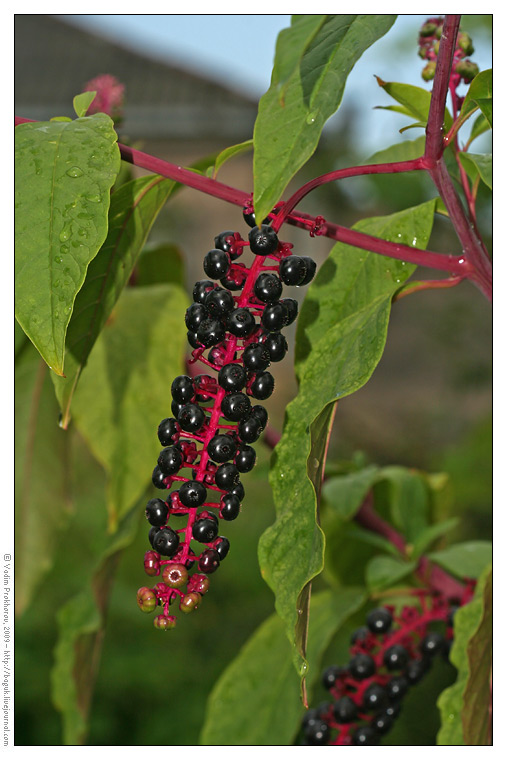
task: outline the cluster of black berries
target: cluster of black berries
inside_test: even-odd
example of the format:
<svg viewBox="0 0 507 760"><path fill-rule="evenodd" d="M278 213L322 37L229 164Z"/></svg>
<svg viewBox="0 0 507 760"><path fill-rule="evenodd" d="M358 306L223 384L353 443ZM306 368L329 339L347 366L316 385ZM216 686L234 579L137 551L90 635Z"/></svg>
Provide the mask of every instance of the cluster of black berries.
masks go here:
<svg viewBox="0 0 507 760"><path fill-rule="evenodd" d="M421 58L428 61L421 73L422 78L426 81L430 81L435 77L436 63L443 26L443 17L428 19L419 31L419 49L418 53ZM468 84L479 72L478 66L465 56L473 55L474 49L470 36L466 33L459 31L453 58L453 63L451 77L451 83L456 87L461 79Z"/></svg>
<svg viewBox="0 0 507 760"><path fill-rule="evenodd" d="M307 711L302 724L302 745L376 745L391 728L401 709L402 700L412 686L418 683L428 671L437 655L448 656L453 637L453 616L461 601L455 605L439 594L432 594L427 598L420 596L420 606L406 606L395 616L393 607L384 607L372 610L367 616L366 625L356 630L351 637L350 661L346 667L330 666L324 672L322 678L323 685L331 694L334 699Z"/></svg>
<svg viewBox="0 0 507 760"><path fill-rule="evenodd" d="M180 611L187 613L197 608L209 586L209 574L214 573L229 552L229 540L219 533L219 520L232 521L238 516L244 494L240 476L254 468L256 453L251 444L258 440L267 423L268 416L265 407L257 403L270 397L274 389L274 379L267 367L284 358L289 346L281 330L295 320L298 310L297 300L282 297L283 285L304 286L312 280L317 266L311 258L291 255L291 244L280 242L272 227L264 223L257 227L251 209L245 209L244 219L252 228L246 242L238 232L226 231L214 238L215 247L204 257L204 272L210 279L199 280L193 288L193 304L186 310L185 321L192 350L191 367L197 360L216 374L181 375L172 382L172 416L161 421L157 432L162 447L152 477L154 486L166 492L163 498L150 499L146 507L146 517L151 526L148 538L153 549L145 554L144 564L146 573L163 579L154 588L142 587L138 592L138 603L141 611L152 612L158 606L163 609L153 622L158 629L174 628L176 620L168 608L178 599ZM238 262L246 246L255 256L250 268ZM180 473L185 468L192 470L189 477ZM184 518L184 526L176 527L178 518ZM198 572L190 574L195 565Z"/></svg>

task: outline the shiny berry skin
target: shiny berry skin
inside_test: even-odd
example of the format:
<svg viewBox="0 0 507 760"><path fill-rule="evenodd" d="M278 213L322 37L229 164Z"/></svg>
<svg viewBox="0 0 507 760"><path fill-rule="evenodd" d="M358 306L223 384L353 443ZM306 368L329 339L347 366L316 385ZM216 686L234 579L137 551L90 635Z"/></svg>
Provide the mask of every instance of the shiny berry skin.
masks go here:
<svg viewBox="0 0 507 760"><path fill-rule="evenodd" d="M183 613L187 614L197 609L202 599L201 595L196 592L191 592L180 599L179 608Z"/></svg>
<svg viewBox="0 0 507 760"><path fill-rule="evenodd" d="M406 667L409 661L409 654L405 647L398 644L395 644L384 651L383 662L389 671L401 670Z"/></svg>
<svg viewBox="0 0 507 760"><path fill-rule="evenodd" d="M273 229L269 225L261 224L259 228L258 226L253 227L249 233L248 238L251 250L254 254L264 256L272 254L277 250L279 241L277 236Z"/></svg>
<svg viewBox="0 0 507 760"><path fill-rule="evenodd" d="M309 745L318 746L326 745L329 737L329 727L325 721L319 719L314 723L307 725L304 731L305 736Z"/></svg>
<svg viewBox="0 0 507 760"><path fill-rule="evenodd" d="M215 572L218 568L220 564L220 557L217 551L213 549L208 549L201 554L198 562L198 566L201 572L208 574Z"/></svg>
<svg viewBox="0 0 507 760"><path fill-rule="evenodd" d="M219 319L213 318L208 318L201 323L196 333L198 343L201 344L207 348L214 346L224 340L226 334L225 327Z"/></svg>
<svg viewBox="0 0 507 760"><path fill-rule="evenodd" d="M200 348L202 344L201 343L197 336L197 332L188 331L187 334L187 339L190 346L195 349Z"/></svg>
<svg viewBox="0 0 507 760"><path fill-rule="evenodd" d="M141 587L137 592L137 602L140 610L144 612L149 613L153 612L157 604L157 599L156 595L153 590L146 587Z"/></svg>
<svg viewBox="0 0 507 760"><path fill-rule="evenodd" d="M297 317L298 313L298 303L295 299L291 298L285 298L280 301L287 309L288 313L288 319L286 323L288 325L293 323Z"/></svg>
<svg viewBox="0 0 507 760"><path fill-rule="evenodd" d="M365 711L372 711L372 710L385 708L389 703L387 692L383 687L375 683L373 683L368 686L363 695L363 699L362 706Z"/></svg>
<svg viewBox="0 0 507 760"><path fill-rule="evenodd" d="M336 666L330 666L323 672L322 677L322 683L324 687L329 690L331 688L335 685L336 681L341 674L343 674L344 670L343 668Z"/></svg>
<svg viewBox="0 0 507 760"><path fill-rule="evenodd" d="M333 710L335 718L338 723L349 723L355 720L358 712L358 707L351 697L347 696L343 696L334 703Z"/></svg>
<svg viewBox="0 0 507 760"><path fill-rule="evenodd" d="M239 500L241 503L243 500L245 495L245 491L243 486L241 482L237 483L228 493L232 495L235 495Z"/></svg>
<svg viewBox="0 0 507 760"><path fill-rule="evenodd" d="M243 338L249 337L256 328L255 318L247 308L236 308L228 316L226 322L226 327L229 332L236 337Z"/></svg>
<svg viewBox="0 0 507 760"><path fill-rule="evenodd" d="M247 379L245 370L240 364L234 363L230 363L221 368L218 374L218 384L227 392L240 391L245 385Z"/></svg>
<svg viewBox="0 0 507 760"><path fill-rule="evenodd" d="M183 456L181 450L176 446L168 446L161 451L158 458L157 463L161 471L165 476L173 474L179 471L183 463Z"/></svg>
<svg viewBox="0 0 507 760"><path fill-rule="evenodd" d="M374 717L371 724L378 734L383 735L387 733L392 727L394 722L393 718L384 711Z"/></svg>
<svg viewBox="0 0 507 760"><path fill-rule="evenodd" d="M196 508L202 505L206 499L207 491L204 485L199 481L190 481L184 482L179 489L179 498L182 504L189 508Z"/></svg>
<svg viewBox="0 0 507 760"><path fill-rule="evenodd" d="M218 554L220 559L220 561L224 560L228 553L230 548L230 544L229 540L225 537L221 536L219 541L214 547Z"/></svg>
<svg viewBox="0 0 507 760"><path fill-rule="evenodd" d="M361 626L352 633L350 641L352 645L353 644L360 641L364 641L370 633L369 629L365 626Z"/></svg>
<svg viewBox="0 0 507 760"><path fill-rule="evenodd" d="M153 542L156 535L160 530L160 528L156 526L153 526L150 530L148 535L148 539L152 547L153 547Z"/></svg>
<svg viewBox="0 0 507 760"><path fill-rule="evenodd" d="M243 212L243 217L246 224L252 228L256 226L255 214L253 210L249 212L248 207L244 207ZM268 215L263 221L263 224L269 224L270 219Z"/></svg>
<svg viewBox="0 0 507 760"><path fill-rule="evenodd" d="M196 592L202 595L208 591L210 584L210 582L206 575L199 574L195 574L189 579L188 588L189 592Z"/></svg>
<svg viewBox="0 0 507 760"><path fill-rule="evenodd" d="M181 431L181 427L174 418L165 418L160 422L157 432L160 443L164 446L169 446L178 442Z"/></svg>
<svg viewBox="0 0 507 760"><path fill-rule="evenodd" d="M222 490L227 491L237 485L240 479L240 472L236 465L228 462L219 466L215 474L215 485Z"/></svg>
<svg viewBox="0 0 507 760"><path fill-rule="evenodd" d="M238 392L226 395L222 401L221 408L223 417L228 420L237 422L249 415L251 407L251 403L250 400L246 394Z"/></svg>
<svg viewBox="0 0 507 760"><path fill-rule="evenodd" d="M349 664L349 670L352 676L357 679L360 680L371 677L375 672L375 663L372 657L366 654L356 654L351 660Z"/></svg>
<svg viewBox="0 0 507 760"><path fill-rule="evenodd" d="M254 287L254 293L257 298L264 303L273 303L279 300L282 293L283 287L282 282L274 273L264 272L257 277Z"/></svg>
<svg viewBox="0 0 507 760"><path fill-rule="evenodd" d="M233 291L238 291L242 290L248 275L248 270L240 265L239 264L230 269L227 276L220 278L220 283L225 289Z"/></svg>
<svg viewBox="0 0 507 760"><path fill-rule="evenodd" d="M299 256L291 255L280 262L279 271L280 278L283 283L290 286L299 286L303 281L307 273L307 266L305 261Z"/></svg>
<svg viewBox="0 0 507 760"><path fill-rule="evenodd" d="M289 317L287 306L280 301L266 305L264 309L261 318L261 324L268 332L276 332L283 328L288 323Z"/></svg>
<svg viewBox="0 0 507 760"><path fill-rule="evenodd" d="M203 267L206 274L209 277L216 280L226 276L230 268L231 261L227 252L219 249L213 249L208 252L204 258Z"/></svg>
<svg viewBox="0 0 507 760"><path fill-rule="evenodd" d="M156 552L152 551L146 551L144 558L144 569L146 574L153 577L159 575L160 571L160 557Z"/></svg>
<svg viewBox="0 0 507 760"><path fill-rule="evenodd" d="M208 444L207 449L209 456L214 462L223 463L234 458L237 450L237 446L231 436L223 435L215 435Z"/></svg>
<svg viewBox="0 0 507 760"><path fill-rule="evenodd" d="M352 744L359 746L365 746L374 745L378 744L379 736L375 729L369 725L365 725L360 727L353 732L352 737Z"/></svg>
<svg viewBox="0 0 507 760"><path fill-rule="evenodd" d="M149 523L153 526L161 527L163 525L167 522L169 511L166 503L160 499L151 499L148 503L145 510L146 517Z"/></svg>
<svg viewBox="0 0 507 760"><path fill-rule="evenodd" d="M264 338L262 340L262 345L264 345L268 351L271 362L279 362L284 358L288 350L288 344L284 335L276 331L270 333Z"/></svg>
<svg viewBox="0 0 507 760"><path fill-rule="evenodd" d="M192 535L195 540L204 543L210 543L218 536L218 527L216 522L209 518L205 518L199 519L194 523L192 530Z"/></svg>
<svg viewBox="0 0 507 760"><path fill-rule="evenodd" d="M245 473L252 470L256 461L256 453L252 446L242 445L239 448L235 458L234 463L240 473Z"/></svg>
<svg viewBox="0 0 507 760"><path fill-rule="evenodd" d="M180 404L185 404L191 401L195 394L194 384L191 378L185 375L179 375L173 381L171 387L171 393L174 400Z"/></svg>
<svg viewBox="0 0 507 760"><path fill-rule="evenodd" d="M161 576L164 583L171 588L181 588L187 583L188 577L188 571L184 565L180 564L169 564L164 566Z"/></svg>
<svg viewBox="0 0 507 760"><path fill-rule="evenodd" d="M307 266L307 272L303 280L299 285L304 286L310 283L313 279L315 275L316 269L316 262L311 258L307 256L301 257Z"/></svg>
<svg viewBox="0 0 507 760"><path fill-rule="evenodd" d="M402 698L408 691L409 687L409 683L407 679L403 676L395 676L385 686L387 694L390 700L394 701Z"/></svg>
<svg viewBox="0 0 507 760"><path fill-rule="evenodd" d="M405 677L411 685L419 682L426 673L428 669L429 665L426 660L420 659L422 660L412 660L409 664L404 673Z"/></svg>
<svg viewBox="0 0 507 760"><path fill-rule="evenodd" d="M235 495L227 492L221 499L220 517L228 522L236 519L239 514L241 504L240 499Z"/></svg>
<svg viewBox="0 0 507 760"><path fill-rule="evenodd" d="M270 365L271 361L268 349L264 344L258 343L252 343L244 348L242 359L245 367L251 371L263 371Z"/></svg>
<svg viewBox="0 0 507 760"><path fill-rule="evenodd" d="M420 651L424 655L428 655L432 657L441 651L443 648L445 640L441 634L437 632L429 632L422 640L419 646Z"/></svg>
<svg viewBox="0 0 507 760"><path fill-rule="evenodd" d="M173 400L171 403L171 411L174 417L177 418L180 412L184 405L177 402L177 401Z"/></svg>
<svg viewBox="0 0 507 760"><path fill-rule="evenodd" d="M378 608L371 611L367 616L366 622L371 632L377 634L387 633L391 626L393 621L391 613L386 608Z"/></svg>
<svg viewBox="0 0 507 760"><path fill-rule="evenodd" d="M203 303L195 302L188 307L185 314L185 324L188 330L192 333L196 333L201 323L205 320L209 318L209 312Z"/></svg>
<svg viewBox="0 0 507 760"><path fill-rule="evenodd" d="M206 419L205 413L198 405L191 403L183 405L178 415L178 422L182 429L188 432L196 432L201 429Z"/></svg>
<svg viewBox="0 0 507 760"><path fill-rule="evenodd" d="M215 283L210 280L201 280L195 283L193 291L193 302L198 303L204 304L206 296L209 292L217 287Z"/></svg>
<svg viewBox="0 0 507 760"><path fill-rule="evenodd" d="M264 429L259 420L255 415L252 415L238 423L238 433L241 440L245 443L250 444L257 441Z"/></svg>
<svg viewBox="0 0 507 760"><path fill-rule="evenodd" d="M164 490L168 488L164 482L164 480L167 476L163 473L157 465L154 469L152 475L152 482L155 487L159 489Z"/></svg>
<svg viewBox="0 0 507 760"><path fill-rule="evenodd" d="M267 371L256 373L255 378L251 384L249 389L251 394L255 399L264 400L270 397L274 390L274 378L272 374Z"/></svg>
<svg viewBox="0 0 507 760"><path fill-rule="evenodd" d="M260 405L261 404L257 404L251 407L251 411L252 415L256 417L261 423L263 430L266 426L268 421L268 415L267 411L264 406Z"/></svg>
<svg viewBox="0 0 507 760"><path fill-rule="evenodd" d="M162 630L169 630L175 627L176 621L173 616L158 615L154 619L154 625L157 629Z"/></svg>
<svg viewBox="0 0 507 760"><path fill-rule="evenodd" d="M207 294L205 300L205 305L209 312L210 316L216 319L221 319L226 315L231 313L235 306L234 298L230 292L222 288L217 288Z"/></svg>
<svg viewBox="0 0 507 760"><path fill-rule="evenodd" d="M235 241L242 241L241 235L237 232L229 230L221 233L214 238L215 248L225 251L229 254L231 260L237 259L241 253L241 248L239 252L232 252ZM232 241L228 243L228 237Z"/></svg>
<svg viewBox="0 0 507 760"><path fill-rule="evenodd" d="M179 548L179 536L170 528L161 528L156 534L153 539L153 549L163 556L173 556Z"/></svg>

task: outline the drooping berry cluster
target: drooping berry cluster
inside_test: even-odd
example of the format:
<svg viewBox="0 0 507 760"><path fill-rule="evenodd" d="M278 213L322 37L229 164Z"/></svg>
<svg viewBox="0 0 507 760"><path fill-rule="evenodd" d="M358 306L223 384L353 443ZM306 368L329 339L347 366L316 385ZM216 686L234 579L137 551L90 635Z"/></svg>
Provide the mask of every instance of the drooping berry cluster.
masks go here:
<svg viewBox="0 0 507 760"><path fill-rule="evenodd" d="M367 615L366 625L356 630L351 637L350 661L346 667L330 666L322 674L323 685L331 694L334 699L307 711L302 724L302 745L376 745L391 728L401 709L402 700L409 690L423 678L438 655L447 657L453 638L453 617L459 606L470 600L473 586L469 586L461 600L452 603L445 597L436 593L418 591L419 605L405 606L398 615L391 606L374 609Z"/></svg>
<svg viewBox="0 0 507 760"><path fill-rule="evenodd" d="M267 423L268 416L265 407L254 402L268 399L274 391L274 379L267 367L284 358L289 346L281 330L296 319L299 304L292 298L282 298L283 285L304 286L314 278L316 266L312 258L291 255L292 244L280 242L274 230L266 223L256 226L252 209L246 206L243 217L251 229L246 242L237 231L225 231L214 238L215 247L204 257L204 271L208 278L196 282L193 291L193 304L187 309L185 318L192 355L189 366L198 361L216 374L181 375L172 382L172 416L161 420L157 435L162 446L152 477L154 486L169 493L149 501L146 507L146 516L150 524L149 539L152 549L145 554L144 565L147 575L162 577L154 588L143 587L138 590L137 599L141 611L152 612L159 606L163 611L153 619L155 627L166 630L174 627L177 618L169 614L169 607L177 600L181 612L187 613L197 608L209 587L209 575L217 570L229 551L229 540L220 533L219 520L232 521L238 516L245 492L239 477L254 467L257 455L251 444L258 440ZM255 256L251 267L237 261L248 247ZM176 526L181 517L186 523L181 527ZM190 475L182 474L183 469L191 469ZM190 573L196 564L198 572Z"/></svg>
<svg viewBox="0 0 507 760"><path fill-rule="evenodd" d="M435 77L436 63L443 26L443 18L429 18L419 31L419 56L428 61L421 74L424 81L430 81ZM451 78L451 84L456 88L461 79L467 84L480 72L478 66L466 57L473 54L474 50L471 38L467 33L459 31L456 46L454 53Z"/></svg>

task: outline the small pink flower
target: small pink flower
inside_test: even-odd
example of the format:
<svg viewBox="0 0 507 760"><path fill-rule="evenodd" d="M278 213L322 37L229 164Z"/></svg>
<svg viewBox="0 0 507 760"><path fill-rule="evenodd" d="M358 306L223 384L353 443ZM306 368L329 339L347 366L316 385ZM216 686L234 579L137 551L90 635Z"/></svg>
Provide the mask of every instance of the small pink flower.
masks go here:
<svg viewBox="0 0 507 760"><path fill-rule="evenodd" d="M115 120L120 120L123 115L123 102L125 86L118 81L115 77L109 74L102 74L87 82L84 88L85 91L96 91L97 94L89 108L87 113L91 114L99 112L108 114Z"/></svg>

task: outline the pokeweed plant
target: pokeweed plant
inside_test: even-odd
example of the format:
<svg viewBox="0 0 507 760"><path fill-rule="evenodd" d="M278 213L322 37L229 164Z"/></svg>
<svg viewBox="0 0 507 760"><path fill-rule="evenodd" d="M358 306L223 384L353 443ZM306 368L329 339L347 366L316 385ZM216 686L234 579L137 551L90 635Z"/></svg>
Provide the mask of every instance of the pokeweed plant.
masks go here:
<svg viewBox="0 0 507 760"><path fill-rule="evenodd" d="M116 563L133 538L143 511L150 525L143 570L158 581L137 591L139 609L154 614L154 627L167 631L177 624L171 605L186 613L198 608L230 546L218 525L238 518L245 490L239 476L252 470L257 459L253 446L268 423L263 401L277 391L269 365L284 358L289 346L281 330L297 319L294 360L299 392L287 408L282 435L268 428L262 440L274 448L269 475L277 518L261 537L258 553L262 576L275 595L276 614L260 626L222 675L210 696L201 734L202 744L292 744L371 744L380 742L399 713L401 699L419 681L436 655L449 657L459 677L439 698L442 724L437 740L444 745L490 743L489 641L491 608L490 543L474 540L429 551L457 522L438 519L439 480L419 471L369 465L334 472L325 462L337 401L365 386L383 354L392 302L426 289L454 287L469 279L485 297L491 298L491 261L477 226L476 201L480 184L491 189L491 156L471 154L470 143L492 127L492 71L478 72L469 35L460 30L460 16L428 19L419 32L419 54L426 62L421 75L433 89L377 80L397 104L391 107L426 130L420 153L407 160L403 142L391 148L389 162L372 162L328 172L306 183L284 201L285 188L315 151L325 122L339 108L348 74L363 52L389 31L396 18L390 15L300 15L279 35L270 89L261 99L253 136L254 192L239 191L216 180L217 167L250 146L241 143L218 156L211 174L208 161L187 170L117 141L123 87L110 76L97 77L74 101L77 118L58 117L43 123L16 116L16 312L19 385L29 391L53 421L46 438L21 438L17 603L20 615L28 608L58 549L58 531L72 523L63 483L69 470L69 448L58 439L58 457L53 442L58 406L60 426L86 446L105 471L108 531L99 542L90 582L60 610L51 699L64 717L64 743L84 743L95 673ZM143 250L159 211L183 185L240 207L250 232L213 230L204 260L205 279L194 283L191 306L180 280L165 281L150 272L150 252ZM314 189L351 176L426 172L438 193L419 205L387 216L363 219L350 229L297 209L301 200ZM305 713L325 650L363 614L368 627L354 628L349 664L327 665L322 682L334 698ZM314 260L279 239L284 223L338 241L317 274ZM436 212L446 215L454 227L461 250L447 254L427 250ZM25 477L48 469L52 477L34 512L24 495ZM346 546L367 546L362 587L351 567L363 550L348 552ZM410 280L418 265L446 272L446 278ZM178 258L166 247L151 262L156 271ZM283 286L309 286L304 302L283 295ZM323 571L330 588L311 594L312 583ZM124 173L130 163L150 174L134 180ZM465 143L459 131L472 115L475 121ZM34 536L33 525L43 518L46 527ZM38 574L33 574L33 555L40 556ZM19 411L28 426L34 415Z"/></svg>

